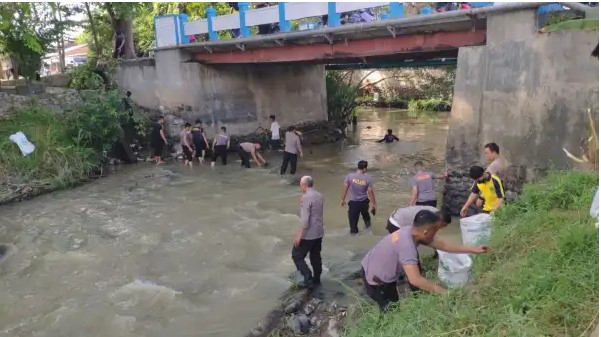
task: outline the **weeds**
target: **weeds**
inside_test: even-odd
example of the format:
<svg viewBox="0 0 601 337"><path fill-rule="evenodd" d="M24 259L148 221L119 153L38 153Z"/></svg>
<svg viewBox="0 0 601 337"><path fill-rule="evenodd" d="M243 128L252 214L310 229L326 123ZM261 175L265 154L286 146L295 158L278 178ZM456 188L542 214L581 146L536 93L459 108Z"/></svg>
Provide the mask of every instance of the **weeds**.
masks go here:
<svg viewBox="0 0 601 337"><path fill-rule="evenodd" d="M45 192L69 187L88 179L93 172L99 169L104 152L110 149L119 137L122 123L127 122L129 117L120 108L119 93L113 92L102 94L91 92L83 93L81 102L62 114L58 114L33 102L29 107L16 111L0 121L0 195L0 204L15 201ZM26 157L22 155L17 145L9 140L9 136L21 130L36 147L35 151Z"/></svg>
<svg viewBox="0 0 601 337"><path fill-rule="evenodd" d="M475 257L474 262L475 283L466 288L454 290L443 296L423 294L405 299L388 314L380 317L374 305L362 308L351 321L345 336L579 336L590 332L598 315L598 263L599 243L597 231L587 212L599 180L594 174L574 172L555 172L540 183L527 185L522 196L514 203L506 206L497 213L493 226L491 244L494 249L492 253Z"/></svg>
<svg viewBox="0 0 601 337"><path fill-rule="evenodd" d="M431 98L427 99L421 99L411 100L409 103L409 110L417 110L438 111L445 111L450 110L450 103L446 100L435 98Z"/></svg>

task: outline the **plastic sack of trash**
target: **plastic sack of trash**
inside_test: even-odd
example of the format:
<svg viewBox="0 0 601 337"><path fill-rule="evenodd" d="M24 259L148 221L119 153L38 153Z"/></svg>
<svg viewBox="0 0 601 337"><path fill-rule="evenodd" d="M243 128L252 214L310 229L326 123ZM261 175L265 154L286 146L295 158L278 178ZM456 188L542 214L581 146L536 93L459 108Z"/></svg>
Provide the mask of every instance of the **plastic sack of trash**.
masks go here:
<svg viewBox="0 0 601 337"><path fill-rule="evenodd" d="M469 280L472 261L469 254L458 254L450 253L438 250L439 259L438 276L443 285L448 288L459 287L467 284Z"/></svg>
<svg viewBox="0 0 601 337"><path fill-rule="evenodd" d="M590 209L590 216L594 218L597 218L597 222L596 226L598 227L599 223L599 189L597 189Z"/></svg>
<svg viewBox="0 0 601 337"><path fill-rule="evenodd" d="M30 142L29 141L23 133L19 131L19 132L16 133L9 136L9 139L18 145L19 148L23 155L24 156L26 156L34 152L35 148L35 145L34 145Z"/></svg>
<svg viewBox="0 0 601 337"><path fill-rule="evenodd" d="M462 237L464 245L471 245L486 244L489 242L491 233L491 227L492 217L486 213L482 213L470 217L462 218L460 221L460 225Z"/></svg>

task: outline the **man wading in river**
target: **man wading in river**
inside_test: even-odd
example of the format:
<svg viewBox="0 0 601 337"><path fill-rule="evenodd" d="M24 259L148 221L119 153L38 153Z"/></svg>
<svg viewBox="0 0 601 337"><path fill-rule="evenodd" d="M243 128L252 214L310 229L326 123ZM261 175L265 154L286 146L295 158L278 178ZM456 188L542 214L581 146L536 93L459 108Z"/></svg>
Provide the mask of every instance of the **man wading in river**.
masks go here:
<svg viewBox="0 0 601 337"><path fill-rule="evenodd" d="M153 126L151 134L151 146L154 151L155 160L155 164L162 164L163 162L161 158L164 145L167 145L167 141L165 135L163 126L164 122L164 117L160 116L157 121Z"/></svg>
<svg viewBox="0 0 601 337"><path fill-rule="evenodd" d="M285 135L285 146L282 165L281 167L280 174L283 175L286 173L289 162L290 164L290 174L294 175L296 172L298 156L303 157L303 155L300 137L296 134L294 126L289 126Z"/></svg>
<svg viewBox="0 0 601 337"><path fill-rule="evenodd" d="M476 246L472 247L453 244L434 237L440 228L440 216L428 210L422 210L417 213L412 226L403 226L398 230L386 236L368 252L361 262L364 274L364 282L367 294L377 303L381 313L385 312L388 304L399 300L396 284L402 272L406 274L409 284L424 291L439 294L445 293L446 289L422 276L419 266L419 259L417 247L421 244L440 250L452 253L480 254L490 251L489 246Z"/></svg>
<svg viewBox="0 0 601 337"><path fill-rule="evenodd" d="M371 227L371 220L369 212L370 205L373 214L375 215L376 209L376 204L375 195L371 181L371 178L366 174L368 165L367 161L361 160L358 164L356 173L349 173L345 178L343 191L341 199L341 206L345 206L347 193L350 191L348 206L348 216L351 235L357 234L359 218L360 214L363 218L366 228Z"/></svg>
<svg viewBox="0 0 601 337"><path fill-rule="evenodd" d="M215 165L215 163L218 157L221 157L222 163L223 165L227 165L227 151L230 146L230 139L226 131L226 127L221 127L221 130L219 134L215 136L212 149L213 155L211 165L213 168Z"/></svg>
<svg viewBox="0 0 601 337"><path fill-rule="evenodd" d="M303 281L299 286L305 288L312 288L320 283L320 278L322 271L321 251L324 232L323 227L323 195L313 189L313 178L309 176L303 176L300 181L300 187L303 194L301 198L301 227L298 231L294 241L294 246L292 250L292 258L297 269L303 277ZM305 261L306 254L309 254L311 265L313 269L313 275Z"/></svg>
<svg viewBox="0 0 601 337"><path fill-rule="evenodd" d="M264 166L266 163L265 159L261 155L258 151L261 149L261 144L257 143L244 142L239 144L238 148L238 152L241 160L241 166L248 168L250 168L250 157L252 156L253 160L257 163L258 166Z"/></svg>

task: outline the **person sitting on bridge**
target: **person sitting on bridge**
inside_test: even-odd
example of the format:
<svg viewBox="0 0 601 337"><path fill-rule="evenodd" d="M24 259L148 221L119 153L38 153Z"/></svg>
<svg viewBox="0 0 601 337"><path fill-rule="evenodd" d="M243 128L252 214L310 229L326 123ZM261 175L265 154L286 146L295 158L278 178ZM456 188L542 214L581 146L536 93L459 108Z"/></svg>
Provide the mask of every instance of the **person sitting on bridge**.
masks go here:
<svg viewBox="0 0 601 337"><path fill-rule="evenodd" d="M405 226L381 239L365 256L361 263L364 275L364 284L368 295L377 303L381 313L385 312L390 302L398 302L397 281L403 271L406 275L408 283L414 287L430 293L443 294L448 291L436 283L425 278L420 270L419 256L417 249L419 245L426 245L432 248L452 253L480 254L490 251L489 246L465 246L450 243L435 237L440 227L440 216L428 210L422 210L417 213L411 226Z"/></svg>
<svg viewBox="0 0 601 337"><path fill-rule="evenodd" d="M388 129L386 134L383 139L376 141L376 142L380 143L384 142L387 143L391 143L395 141L400 141L400 139L396 136L393 133L392 129Z"/></svg>
<svg viewBox="0 0 601 337"><path fill-rule="evenodd" d="M471 189L471 193L460 212L461 217L466 217L469 207L477 201L479 195L481 194L484 201L482 208L482 212L487 213L492 215L504 202L505 196L503 185L500 178L495 175L485 171L481 166L472 166L469 173L474 182Z"/></svg>
<svg viewBox="0 0 601 337"><path fill-rule="evenodd" d="M250 168L250 155L253 159L257 164L259 166L263 166L266 164L266 160L261 156L261 154L257 151L261 149L261 144L257 143L244 142L239 144L238 148L238 152L241 160L241 166L248 168Z"/></svg>

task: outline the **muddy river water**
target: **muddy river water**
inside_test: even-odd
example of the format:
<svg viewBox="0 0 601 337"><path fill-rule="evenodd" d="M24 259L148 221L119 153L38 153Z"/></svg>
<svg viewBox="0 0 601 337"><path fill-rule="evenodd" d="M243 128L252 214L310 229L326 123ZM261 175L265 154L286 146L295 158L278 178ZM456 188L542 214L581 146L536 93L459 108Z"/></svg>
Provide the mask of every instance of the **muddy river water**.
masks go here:
<svg viewBox="0 0 601 337"><path fill-rule="evenodd" d="M231 165L212 169L207 165L188 170L175 163L157 167L148 163L122 167L117 174L71 190L58 192L0 208L0 242L10 245L9 254L0 264L0 336L45 337L85 337L243 336L273 307L279 296L292 285L289 276L295 269L289 254L299 221L299 188L268 169L241 170L235 154L230 154ZM336 280L358 269L361 257L385 232L384 226L390 212L409 203L408 171L417 157L432 161L430 169L441 170L447 132L447 113L419 113L370 109L362 111L356 131L349 130L349 139L343 143L307 146L298 171L315 177L315 188L325 196L324 287L336 287ZM379 208L372 231L363 230L359 236L350 238L346 212L339 204L343 178L362 158L369 162ZM392 144L375 144L390 127L402 141ZM273 166L279 164L281 154L266 154Z"/></svg>

